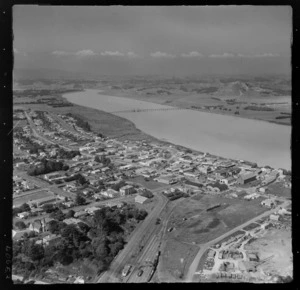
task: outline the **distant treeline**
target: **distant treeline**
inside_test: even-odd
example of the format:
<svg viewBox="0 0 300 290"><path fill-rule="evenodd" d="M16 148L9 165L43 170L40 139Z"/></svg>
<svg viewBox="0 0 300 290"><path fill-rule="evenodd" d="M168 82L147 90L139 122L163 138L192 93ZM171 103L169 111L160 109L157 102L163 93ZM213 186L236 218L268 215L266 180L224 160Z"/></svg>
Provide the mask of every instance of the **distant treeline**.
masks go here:
<svg viewBox="0 0 300 290"><path fill-rule="evenodd" d="M69 166L60 161L56 161L44 159L41 162L41 164L36 166L30 166L27 172L28 175L33 176L50 173L52 172L64 170L64 171L69 169Z"/></svg>
<svg viewBox="0 0 300 290"><path fill-rule="evenodd" d="M276 111L272 108L267 107L251 106L247 106L243 108L246 110L261 111Z"/></svg>

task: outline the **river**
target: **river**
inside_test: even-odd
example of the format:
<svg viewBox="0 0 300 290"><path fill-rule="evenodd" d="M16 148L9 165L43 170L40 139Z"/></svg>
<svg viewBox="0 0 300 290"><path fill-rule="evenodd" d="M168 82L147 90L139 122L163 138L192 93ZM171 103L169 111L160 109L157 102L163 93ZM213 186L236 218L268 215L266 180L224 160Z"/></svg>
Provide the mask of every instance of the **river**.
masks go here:
<svg viewBox="0 0 300 290"><path fill-rule="evenodd" d="M63 95L67 100L75 104L105 111L125 118L133 122L137 128L154 137L203 152L208 152L219 156L236 159L241 159L254 162L261 166L267 165L277 168L291 169L290 138L291 140L291 127L267 122L211 113L188 110L153 111L143 112L118 112L135 109L156 109L173 108L173 107L142 101L127 98L104 95L98 90L88 89L83 92L68 93Z"/></svg>

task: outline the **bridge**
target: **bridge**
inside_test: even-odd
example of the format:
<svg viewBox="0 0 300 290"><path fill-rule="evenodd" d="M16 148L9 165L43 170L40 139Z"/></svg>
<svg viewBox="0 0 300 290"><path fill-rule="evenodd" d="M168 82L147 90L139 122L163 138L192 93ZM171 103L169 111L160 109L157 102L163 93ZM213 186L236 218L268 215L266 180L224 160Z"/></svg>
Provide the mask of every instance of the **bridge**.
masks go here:
<svg viewBox="0 0 300 290"><path fill-rule="evenodd" d="M176 107L172 108L162 108L146 109L138 109L140 108L127 110L115 111L109 113L134 113L145 112L158 111L162 111L179 110L185 110L188 108L179 108Z"/></svg>

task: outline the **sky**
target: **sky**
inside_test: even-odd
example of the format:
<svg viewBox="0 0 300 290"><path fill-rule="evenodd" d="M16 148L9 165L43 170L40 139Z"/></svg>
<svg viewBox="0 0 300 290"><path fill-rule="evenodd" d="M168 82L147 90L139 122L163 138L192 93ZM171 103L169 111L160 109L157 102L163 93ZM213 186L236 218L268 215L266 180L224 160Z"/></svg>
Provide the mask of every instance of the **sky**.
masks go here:
<svg viewBox="0 0 300 290"><path fill-rule="evenodd" d="M15 5L13 9L14 55L14 68L38 69L42 68L110 75L140 75L155 74L178 75L205 74L253 74L290 73L292 32L292 9L288 6L168 6L139 6L51 6Z"/></svg>

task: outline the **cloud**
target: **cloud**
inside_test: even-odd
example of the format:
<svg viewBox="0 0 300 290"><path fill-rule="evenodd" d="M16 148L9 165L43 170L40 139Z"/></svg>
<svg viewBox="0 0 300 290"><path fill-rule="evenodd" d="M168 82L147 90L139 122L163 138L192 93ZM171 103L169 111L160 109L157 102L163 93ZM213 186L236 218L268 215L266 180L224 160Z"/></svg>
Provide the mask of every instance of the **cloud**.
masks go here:
<svg viewBox="0 0 300 290"><path fill-rule="evenodd" d="M131 58L140 58L138 57L140 56L135 53L131 51L127 53L127 56Z"/></svg>
<svg viewBox="0 0 300 290"><path fill-rule="evenodd" d="M158 51L154 53L149 54L153 57L156 58L175 58L176 56L172 54L170 54L163 52Z"/></svg>
<svg viewBox="0 0 300 290"><path fill-rule="evenodd" d="M74 54L77 56L84 57L97 55L98 54L89 49L87 49L85 50L78 51Z"/></svg>
<svg viewBox="0 0 300 290"><path fill-rule="evenodd" d="M196 51L191 51L193 52L190 52L186 54L187 53L182 53L181 56L184 57L190 58L193 57L200 57L204 56L200 53Z"/></svg>
<svg viewBox="0 0 300 290"><path fill-rule="evenodd" d="M124 56L124 54L118 51L106 51L100 54L103 56Z"/></svg>
<svg viewBox="0 0 300 290"><path fill-rule="evenodd" d="M213 54L209 55L209 57L214 58L230 58L234 57L234 54L230 53L222 53L224 54L219 55L221 54Z"/></svg>
<svg viewBox="0 0 300 290"><path fill-rule="evenodd" d="M56 56L60 56L71 55L72 53L64 51L56 51L58 50L52 52L52 54Z"/></svg>
<svg viewBox="0 0 300 290"><path fill-rule="evenodd" d="M264 53L262 54L255 54L254 57L277 57L280 55L276 53Z"/></svg>
<svg viewBox="0 0 300 290"><path fill-rule="evenodd" d="M261 54L239 54L236 56L243 58L254 58L269 57L278 57L279 55L280 54L272 53L265 53Z"/></svg>

